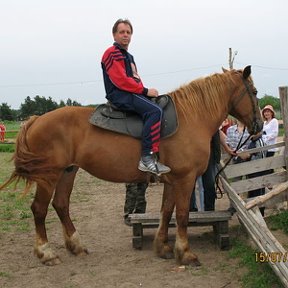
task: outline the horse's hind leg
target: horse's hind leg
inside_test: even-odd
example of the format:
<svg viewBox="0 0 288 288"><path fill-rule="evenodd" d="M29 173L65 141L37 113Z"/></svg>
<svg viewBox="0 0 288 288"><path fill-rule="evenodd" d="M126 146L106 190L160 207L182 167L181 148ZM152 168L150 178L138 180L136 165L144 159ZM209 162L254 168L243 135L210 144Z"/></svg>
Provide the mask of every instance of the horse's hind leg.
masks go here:
<svg viewBox="0 0 288 288"><path fill-rule="evenodd" d="M45 221L48 209L49 204L53 194L54 188L50 187L44 188L37 184L37 187L35 197L31 207L34 217L36 233L36 239L34 249L35 254L38 256L43 264L50 265L55 265L61 262L59 258L53 251L49 246L48 241L45 224Z"/></svg>
<svg viewBox="0 0 288 288"><path fill-rule="evenodd" d="M73 187L75 177L77 172L79 168L75 166L71 166L65 170L58 182L56 188L55 193L52 204L56 211L60 219L62 224L65 243L66 248L75 255L84 254L88 253L87 249L81 245L80 241L80 237L73 224L70 217L69 212L69 207L70 197Z"/></svg>

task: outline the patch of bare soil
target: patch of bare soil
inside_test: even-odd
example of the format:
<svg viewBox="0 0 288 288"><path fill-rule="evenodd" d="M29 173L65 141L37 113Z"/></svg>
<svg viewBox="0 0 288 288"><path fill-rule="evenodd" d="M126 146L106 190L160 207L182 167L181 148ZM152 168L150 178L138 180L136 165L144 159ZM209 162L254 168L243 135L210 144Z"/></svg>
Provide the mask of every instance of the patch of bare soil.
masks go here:
<svg viewBox="0 0 288 288"><path fill-rule="evenodd" d="M33 219L29 219L32 228L30 232L3 233L0 237L1 248L0 265L0 287L14 288L18 287L41 288L76 288L80 287L129 288L144 287L148 288L179 287L211 287L224 288L241 287L239 280L244 268L239 268L236 260L229 259L227 251L220 251L213 240L213 232L212 227L189 227L189 237L192 249L198 256L202 266L198 267L182 267L176 264L175 260L164 260L156 257L153 251L153 240L155 229L144 229L145 238L143 250L133 250L132 245L132 228L125 225L123 221L123 208L125 196L125 184L115 184L102 181L95 178L81 170L78 174L71 200L71 216L82 238L82 242L86 245L90 253L89 255L76 257L68 253L64 246L61 227L55 211L51 207L47 217L47 228L50 245L59 255L62 261L60 265L51 267L45 266L33 255L34 228ZM147 211L159 211L160 207L163 185L151 185L147 190ZM217 200L217 209L227 209L229 204L226 198ZM170 241L175 241L175 229L169 229ZM229 227L238 223L234 215Z"/></svg>

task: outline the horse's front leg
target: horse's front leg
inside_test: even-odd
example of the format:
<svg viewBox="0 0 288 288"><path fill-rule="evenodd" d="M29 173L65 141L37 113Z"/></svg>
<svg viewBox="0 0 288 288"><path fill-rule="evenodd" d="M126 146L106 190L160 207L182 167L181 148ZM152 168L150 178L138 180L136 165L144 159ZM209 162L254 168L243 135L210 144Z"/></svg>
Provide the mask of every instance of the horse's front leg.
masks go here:
<svg viewBox="0 0 288 288"><path fill-rule="evenodd" d="M62 224L63 230L64 239L66 248L74 255L84 254L88 254L88 250L81 244L80 237L79 233L76 230L74 225L71 220L69 213L69 208L70 196L72 191L75 178L77 172L79 168L75 166L72 166L65 170L65 171L62 175L57 184L54 197L52 204L58 215Z"/></svg>
<svg viewBox="0 0 288 288"><path fill-rule="evenodd" d="M183 184L175 187L176 201L176 214L177 226L175 248L175 257L178 263L182 265L188 265L197 266L201 265L197 257L190 249L188 238L187 230L189 218L189 210L191 193L193 189L191 185Z"/></svg>
<svg viewBox="0 0 288 288"><path fill-rule="evenodd" d="M159 226L154 240L154 247L156 254L160 257L165 259L169 259L174 257L173 248L172 246L168 244L168 233L169 223L174 209L175 203L175 196L173 193L172 186L169 184L165 183L164 188L162 200L161 214Z"/></svg>

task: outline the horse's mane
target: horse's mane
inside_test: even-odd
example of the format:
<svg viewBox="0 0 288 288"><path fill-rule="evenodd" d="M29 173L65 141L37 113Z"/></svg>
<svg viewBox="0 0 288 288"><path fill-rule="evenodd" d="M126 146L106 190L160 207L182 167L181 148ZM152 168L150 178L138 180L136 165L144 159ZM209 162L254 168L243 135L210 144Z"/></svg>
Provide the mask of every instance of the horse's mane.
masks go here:
<svg viewBox="0 0 288 288"><path fill-rule="evenodd" d="M199 78L190 82L190 83L182 86L178 89L169 93L168 93L172 98L176 106L183 111L184 114L191 113L197 113L194 115L200 115L203 113L209 113L212 118L220 111L223 111L223 105L228 105L228 101L224 100L229 96L227 94L230 89L229 85L233 80L231 77L231 72L236 72L235 70L224 73L216 73L212 75L203 78Z"/></svg>

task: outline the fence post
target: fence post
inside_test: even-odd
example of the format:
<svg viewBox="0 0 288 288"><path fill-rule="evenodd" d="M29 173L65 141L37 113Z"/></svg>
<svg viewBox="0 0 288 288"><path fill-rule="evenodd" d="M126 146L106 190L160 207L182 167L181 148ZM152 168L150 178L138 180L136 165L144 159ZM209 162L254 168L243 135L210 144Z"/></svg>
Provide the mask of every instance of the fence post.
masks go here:
<svg viewBox="0 0 288 288"><path fill-rule="evenodd" d="M288 124L288 87L286 86L284 87L279 87L279 91L281 107L281 113L283 121L284 133L284 137L285 147L284 154L285 164L287 168L288 166Z"/></svg>

